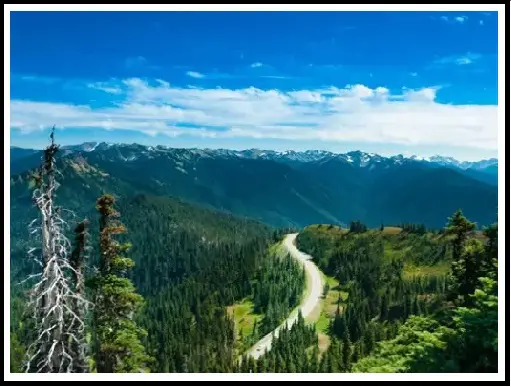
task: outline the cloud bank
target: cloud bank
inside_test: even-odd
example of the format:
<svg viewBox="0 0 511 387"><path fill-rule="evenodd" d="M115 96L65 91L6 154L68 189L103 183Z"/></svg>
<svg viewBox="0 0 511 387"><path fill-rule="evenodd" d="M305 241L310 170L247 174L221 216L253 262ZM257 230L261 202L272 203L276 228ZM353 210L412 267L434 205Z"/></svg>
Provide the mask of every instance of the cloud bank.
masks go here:
<svg viewBox="0 0 511 387"><path fill-rule="evenodd" d="M443 104L436 101L437 88L405 89L394 93L383 87L370 88L363 85L349 85L343 88L332 87L321 89L285 91L277 90L264 90L252 87L242 89L175 87L163 80L149 81L136 78L120 81L89 83L86 87L99 89L111 98L109 106L98 108L86 105L15 100L11 100L11 127L26 133L44 129L54 124L69 131L75 128L102 128L108 130L133 130L151 135L162 134L172 137L182 135L221 138L243 138L328 141L412 145L428 145L453 146L493 150L497 149L497 106L485 105L455 105Z"/></svg>

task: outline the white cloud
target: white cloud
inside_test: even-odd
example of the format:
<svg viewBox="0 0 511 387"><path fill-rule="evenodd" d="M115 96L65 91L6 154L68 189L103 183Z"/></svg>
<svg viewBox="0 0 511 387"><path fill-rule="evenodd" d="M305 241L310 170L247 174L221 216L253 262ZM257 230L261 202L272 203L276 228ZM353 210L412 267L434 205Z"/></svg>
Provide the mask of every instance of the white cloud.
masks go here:
<svg viewBox="0 0 511 387"><path fill-rule="evenodd" d="M275 75L263 75L259 77L261 78L276 79L296 79L296 77L285 76Z"/></svg>
<svg viewBox="0 0 511 387"><path fill-rule="evenodd" d="M453 23L464 24L468 19L468 17L463 15L452 17L448 17L450 16L442 15L444 16L440 16L439 19L445 22L449 23Z"/></svg>
<svg viewBox="0 0 511 387"><path fill-rule="evenodd" d="M91 83L87 84L87 87L105 92L111 94L122 94L122 91L123 92L121 88L117 86L109 86L109 84L104 82L94 82L96 83Z"/></svg>
<svg viewBox="0 0 511 387"><path fill-rule="evenodd" d="M471 64L481 59L482 55L475 53L466 53L465 55L457 56L450 56L441 58L436 60L434 63L438 65L454 64L457 65L466 65Z"/></svg>
<svg viewBox="0 0 511 387"><path fill-rule="evenodd" d="M204 74L197 72L193 71L189 71L185 74L193 78L197 78L198 79L206 77L204 75Z"/></svg>
<svg viewBox="0 0 511 387"><path fill-rule="evenodd" d="M377 143L384 144L453 146L493 150L497 149L497 106L467 105L449 105L436 102L437 88L426 88L415 90L403 88L402 92L393 92L384 87L371 88L364 85L349 85L343 88L332 87L324 89L291 91L265 90L252 87L241 89L227 89L177 88L162 80L151 83L135 78L116 83L115 87L122 89L124 99L119 103L119 95L111 107L95 108L85 105L60 104L20 100L11 100L11 126L25 132L36 131L53 124L65 128L104 128L110 130L122 129L138 131L153 135L159 133L171 136L178 136L183 133L204 137L227 138L253 138L342 142ZM101 86L114 87L109 83Z"/></svg>
<svg viewBox="0 0 511 387"><path fill-rule="evenodd" d="M252 68L256 68L261 67L264 65L260 62L256 62L254 63L253 63L249 66Z"/></svg>

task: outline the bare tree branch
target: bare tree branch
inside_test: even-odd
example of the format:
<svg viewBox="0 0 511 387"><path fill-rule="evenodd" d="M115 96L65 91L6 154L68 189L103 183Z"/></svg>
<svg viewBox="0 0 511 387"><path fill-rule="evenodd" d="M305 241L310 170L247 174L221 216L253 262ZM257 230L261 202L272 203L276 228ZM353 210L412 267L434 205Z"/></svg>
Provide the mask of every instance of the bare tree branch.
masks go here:
<svg viewBox="0 0 511 387"><path fill-rule="evenodd" d="M54 155L59 150L54 141L54 127L50 135L51 143L44 151L40 172L33 177L36 183L36 188L33 193L33 200L41 216L29 223L29 231L31 235L40 236L41 248L30 248L28 254L41 268L41 272L30 275L24 282L39 276L39 281L31 288L28 307L32 309L36 332L36 337L27 350L26 372L88 372L85 360L85 327L84 318L87 302L82 291L77 288L77 277L83 282L81 270L70 263L69 253L71 245L64 232L69 227L61 216L65 211L54 205L54 193L60 184L55 180L56 170Z"/></svg>

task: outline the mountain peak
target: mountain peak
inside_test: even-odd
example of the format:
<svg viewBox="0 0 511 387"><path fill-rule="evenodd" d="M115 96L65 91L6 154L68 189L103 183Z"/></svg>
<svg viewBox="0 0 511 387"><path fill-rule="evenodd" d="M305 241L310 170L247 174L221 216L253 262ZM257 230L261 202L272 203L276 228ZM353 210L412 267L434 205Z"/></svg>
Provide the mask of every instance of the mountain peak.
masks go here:
<svg viewBox="0 0 511 387"><path fill-rule="evenodd" d="M113 148L122 155L121 159L127 161L136 159L140 154L152 158L156 152L162 154L166 152L176 154L180 157L187 154L191 154L201 157L234 157L271 160L295 163L322 162L331 159L337 159L359 167L373 166L379 164L389 165L394 164L402 164L408 161L427 163L466 170L470 169L481 170L490 167L494 168L498 166L497 157L473 162L465 161L459 161L452 157L437 155L429 157L423 157L415 155L407 156L400 154L392 156L387 156L355 150L344 153L337 153L325 150L311 149L303 151L291 150L278 151L253 148L243 150L223 149L196 149L174 148L162 145L148 146L135 143L130 144L98 142L87 142L77 145L66 145L61 148L67 152L86 152L103 151ZM11 146L13 150L22 148Z"/></svg>

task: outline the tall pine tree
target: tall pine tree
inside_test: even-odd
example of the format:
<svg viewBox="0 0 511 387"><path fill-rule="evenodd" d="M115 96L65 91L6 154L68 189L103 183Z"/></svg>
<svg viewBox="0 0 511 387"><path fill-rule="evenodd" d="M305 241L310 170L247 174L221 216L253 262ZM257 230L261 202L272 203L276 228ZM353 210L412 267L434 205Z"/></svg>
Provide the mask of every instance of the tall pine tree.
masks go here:
<svg viewBox="0 0 511 387"><path fill-rule="evenodd" d="M122 255L131 247L128 243L120 243L114 239L115 235L126 233L124 226L115 219L119 214L114 208L115 198L110 195L103 195L97 201L96 207L100 214L100 265L98 274L91 282L91 286L94 292L94 331L95 339L94 358L97 371L103 373L148 372L148 364L151 360L141 342L141 338L147 333L134 322L134 314L143 303L143 297L137 294L133 284L129 279L125 278L126 272L134 266L134 262L129 258Z"/></svg>

